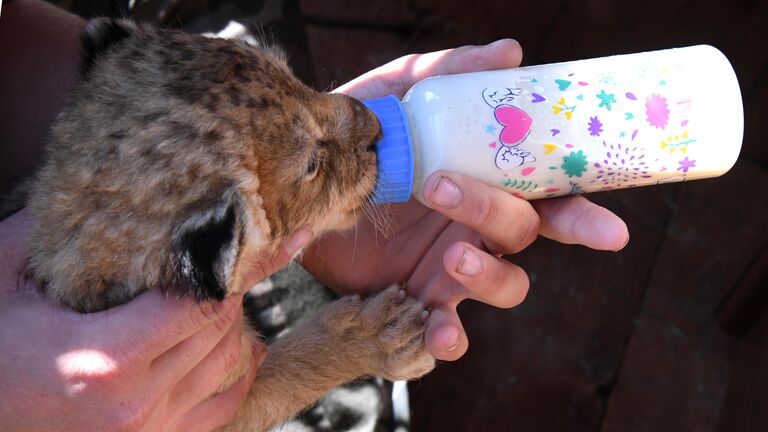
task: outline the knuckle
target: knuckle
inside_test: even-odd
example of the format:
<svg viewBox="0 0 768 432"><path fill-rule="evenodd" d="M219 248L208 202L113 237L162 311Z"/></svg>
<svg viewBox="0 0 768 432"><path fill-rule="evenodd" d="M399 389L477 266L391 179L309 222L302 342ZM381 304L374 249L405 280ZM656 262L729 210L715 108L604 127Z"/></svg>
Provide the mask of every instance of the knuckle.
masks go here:
<svg viewBox="0 0 768 432"><path fill-rule="evenodd" d="M540 228L541 221L539 216L536 212L531 209L529 221L527 228L524 230L523 234L522 241L526 246L530 244L535 240L538 235Z"/></svg>
<svg viewBox="0 0 768 432"><path fill-rule="evenodd" d="M409 70L407 67L411 65L421 57L421 54L407 54L396 59L391 62L384 67L387 69L401 69ZM398 78L397 76L393 78Z"/></svg>
<svg viewBox="0 0 768 432"><path fill-rule="evenodd" d="M223 372L227 374L235 370L240 361L241 355L241 339L239 334L237 335L229 335L224 339L222 340L221 351L220 350Z"/></svg>
<svg viewBox="0 0 768 432"><path fill-rule="evenodd" d="M473 226L482 226L494 221L497 211L497 207L491 197L486 195L481 200L475 208L475 211L470 220Z"/></svg>
<svg viewBox="0 0 768 432"><path fill-rule="evenodd" d="M235 314L228 314L212 322L220 334L225 334L230 331L231 328L235 321Z"/></svg>
<svg viewBox="0 0 768 432"><path fill-rule="evenodd" d="M220 302L213 300L197 302L189 300L184 300L188 302L186 307L187 313L187 319L190 327L200 329L213 322L228 321L220 319L223 315Z"/></svg>
<svg viewBox="0 0 768 432"><path fill-rule="evenodd" d="M569 229L570 233L573 238L577 238L577 231L578 227L585 225L590 219L594 215L595 207L591 206L585 206L580 209L572 219Z"/></svg>
<svg viewBox="0 0 768 432"><path fill-rule="evenodd" d="M192 302L189 308L190 312L190 317L194 324L201 326L208 322L216 319L219 315L216 301L203 301L201 302Z"/></svg>
<svg viewBox="0 0 768 432"><path fill-rule="evenodd" d="M534 242L538 235L541 222L539 215L529 206L525 217L523 222L519 224L519 228L517 232L517 238L513 244L512 253L515 253L521 251Z"/></svg>

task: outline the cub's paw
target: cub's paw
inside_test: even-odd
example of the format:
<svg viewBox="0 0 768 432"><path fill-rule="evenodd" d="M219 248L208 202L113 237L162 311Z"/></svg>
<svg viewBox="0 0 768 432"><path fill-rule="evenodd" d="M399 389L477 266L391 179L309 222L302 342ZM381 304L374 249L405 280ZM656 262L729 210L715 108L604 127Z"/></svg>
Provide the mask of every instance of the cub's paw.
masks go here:
<svg viewBox="0 0 768 432"><path fill-rule="evenodd" d="M435 360L426 350L424 341L426 321L429 314L420 302L406 294L399 286L394 285L374 296L362 300L359 296L345 296L334 302L326 308L320 318L319 324L325 333L332 337L333 343L339 343L336 349L345 352L345 359L355 366L360 376L367 375L380 376L390 380L404 380L420 377L434 368Z"/></svg>
<svg viewBox="0 0 768 432"><path fill-rule="evenodd" d="M426 320L429 314L418 300L408 296L399 286L393 285L375 296L367 299L362 303L361 319L364 332L369 333L372 346L371 358L373 369L370 373L391 380L405 380L419 377L434 369L435 360L425 349L425 339Z"/></svg>

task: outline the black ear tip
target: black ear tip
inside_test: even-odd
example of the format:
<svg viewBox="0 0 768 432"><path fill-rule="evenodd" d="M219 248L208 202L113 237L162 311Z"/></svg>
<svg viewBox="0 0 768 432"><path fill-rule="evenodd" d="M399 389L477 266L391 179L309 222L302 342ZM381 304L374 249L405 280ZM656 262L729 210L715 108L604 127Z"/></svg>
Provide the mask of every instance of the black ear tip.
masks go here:
<svg viewBox="0 0 768 432"><path fill-rule="evenodd" d="M123 22L109 18L103 17L90 20L86 25L81 34L82 55L81 58L81 71L84 75L90 70L98 58L103 55L113 46L131 35L127 25Z"/></svg>
<svg viewBox="0 0 768 432"><path fill-rule="evenodd" d="M237 218L237 204L231 203L225 206L214 208L207 212L192 217L178 228L172 241L172 247L174 251L174 282L188 292L192 292L197 300L217 299L222 301L227 293L227 275L234 265L239 245L239 238Z"/></svg>

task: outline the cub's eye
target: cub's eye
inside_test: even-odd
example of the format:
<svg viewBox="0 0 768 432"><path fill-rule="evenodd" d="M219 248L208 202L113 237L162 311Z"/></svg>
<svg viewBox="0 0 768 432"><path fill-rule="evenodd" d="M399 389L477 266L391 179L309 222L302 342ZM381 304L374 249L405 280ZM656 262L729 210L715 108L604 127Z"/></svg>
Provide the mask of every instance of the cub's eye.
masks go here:
<svg viewBox="0 0 768 432"><path fill-rule="evenodd" d="M312 180L316 176L319 169L319 163L320 165L319 157L317 152L313 152L308 161L305 173L305 180Z"/></svg>

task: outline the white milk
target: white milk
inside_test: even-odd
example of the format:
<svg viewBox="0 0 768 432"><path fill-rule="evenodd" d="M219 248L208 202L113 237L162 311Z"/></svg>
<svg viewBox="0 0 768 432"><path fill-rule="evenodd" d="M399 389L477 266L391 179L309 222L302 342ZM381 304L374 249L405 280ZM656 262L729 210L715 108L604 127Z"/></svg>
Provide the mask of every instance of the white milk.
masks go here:
<svg viewBox="0 0 768 432"><path fill-rule="evenodd" d="M449 170L465 174L528 200L572 194L720 176L734 165L740 150L743 131L743 112L739 85L731 65L722 53L709 45L504 70L435 77L418 82L399 103L394 97L365 101L382 122L384 137L378 144L380 175L376 196L378 202L406 202L412 193L420 200L424 180L436 170Z"/></svg>

